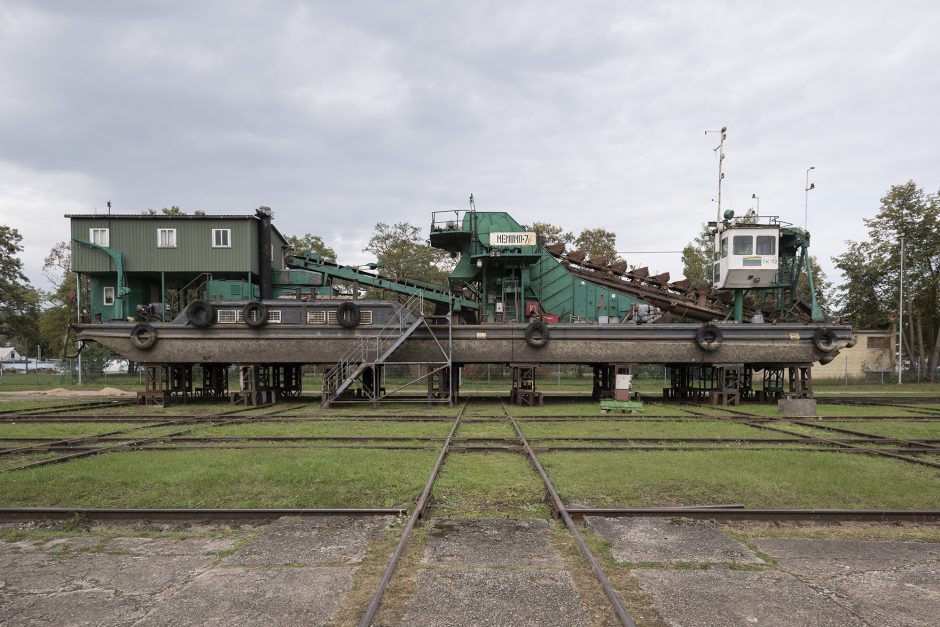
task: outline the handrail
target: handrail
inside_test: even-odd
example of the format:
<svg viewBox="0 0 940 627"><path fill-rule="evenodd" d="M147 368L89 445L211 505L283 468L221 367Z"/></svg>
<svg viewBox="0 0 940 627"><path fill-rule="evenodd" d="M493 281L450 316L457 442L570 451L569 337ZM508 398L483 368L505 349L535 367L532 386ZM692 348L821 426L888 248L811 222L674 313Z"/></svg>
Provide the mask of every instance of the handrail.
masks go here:
<svg viewBox="0 0 940 627"><path fill-rule="evenodd" d="M400 338L412 321L408 320L406 313L411 313L411 307L417 306L419 312L423 312L424 304L423 294L417 292L398 308L388 322L381 328L375 337L363 337L338 359L337 363L325 373L323 379L324 391L331 394L364 363L376 360ZM374 344L374 354L372 350Z"/></svg>
<svg viewBox="0 0 940 627"><path fill-rule="evenodd" d="M195 289L201 288L202 284L205 284L212 279L212 274L208 272L204 272L197 275L187 284L183 287L177 290L176 298L171 300L169 304L169 309L170 315L174 315L182 310L182 306L177 310L177 305L182 305L182 301L189 290L199 281L202 283Z"/></svg>

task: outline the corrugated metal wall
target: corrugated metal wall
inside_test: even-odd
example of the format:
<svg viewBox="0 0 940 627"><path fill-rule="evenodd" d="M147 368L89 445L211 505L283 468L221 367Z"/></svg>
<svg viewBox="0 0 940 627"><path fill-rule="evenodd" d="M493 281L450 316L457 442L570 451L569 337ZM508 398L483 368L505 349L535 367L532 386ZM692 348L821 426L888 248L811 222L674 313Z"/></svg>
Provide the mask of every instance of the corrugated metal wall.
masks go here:
<svg viewBox="0 0 940 627"><path fill-rule="evenodd" d="M89 228L110 228L110 247L120 250L123 254L126 272L258 272L257 230L259 225L253 217L239 218L222 218L182 219L170 217L143 217L139 219L96 217L71 218L71 236L90 241ZM72 270L84 273L115 271L110 258L100 251L72 242ZM231 248L212 248L212 229L231 228ZM162 228L176 228L176 248L158 248L158 230ZM273 268L283 268L282 249L283 241L276 233L271 237L275 245Z"/></svg>

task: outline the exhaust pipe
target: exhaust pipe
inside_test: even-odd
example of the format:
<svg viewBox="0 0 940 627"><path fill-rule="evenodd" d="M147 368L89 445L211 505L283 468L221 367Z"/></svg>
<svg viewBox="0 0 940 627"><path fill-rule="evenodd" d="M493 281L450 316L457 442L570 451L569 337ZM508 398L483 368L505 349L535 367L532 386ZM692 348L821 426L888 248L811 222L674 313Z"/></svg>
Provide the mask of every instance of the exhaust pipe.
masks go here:
<svg viewBox="0 0 940 627"><path fill-rule="evenodd" d="M259 220L258 242L259 276L260 295L262 300L272 299L272 212L269 207L261 206L256 211L256 216Z"/></svg>

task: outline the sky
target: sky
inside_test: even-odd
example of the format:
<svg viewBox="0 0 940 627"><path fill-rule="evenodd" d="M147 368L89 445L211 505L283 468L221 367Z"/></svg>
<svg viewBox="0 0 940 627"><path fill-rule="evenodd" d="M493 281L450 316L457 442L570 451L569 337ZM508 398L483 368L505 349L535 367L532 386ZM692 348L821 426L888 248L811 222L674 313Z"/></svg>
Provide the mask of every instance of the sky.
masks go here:
<svg viewBox="0 0 940 627"><path fill-rule="evenodd" d="M804 222L806 169L815 165L807 204L813 251L830 277L839 280L830 258L845 251L845 240L865 238L863 218L873 216L889 187L912 179L931 193L940 188L940 4L933 2L617 2L464 2L112 1L59 2L0 0L0 221L22 233L26 273L39 288L49 286L41 271L43 256L69 233L65 213L105 212L132 213L176 205L188 212L247 213L267 204L283 234L317 233L350 265L370 261L362 250L377 222L411 222L427 231L433 211L466 208L472 192L478 210L507 211L522 223L551 222L573 231L601 226L617 233L617 247L629 263L682 276L680 251L716 213L718 136L704 133L728 126L722 206L743 213L760 197L760 212L800 225Z"/></svg>

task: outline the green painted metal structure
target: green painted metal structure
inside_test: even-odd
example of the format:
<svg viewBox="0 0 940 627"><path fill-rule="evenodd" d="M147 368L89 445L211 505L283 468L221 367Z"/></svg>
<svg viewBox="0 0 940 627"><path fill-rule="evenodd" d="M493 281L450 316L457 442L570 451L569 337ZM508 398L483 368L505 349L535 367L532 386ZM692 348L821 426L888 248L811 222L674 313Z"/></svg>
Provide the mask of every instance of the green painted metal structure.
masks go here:
<svg viewBox="0 0 940 627"><path fill-rule="evenodd" d="M627 317L634 306L644 302L620 291L572 275L562 263L543 247L531 232L520 245L511 243L524 238L499 237L503 234L527 234L526 229L505 212L450 211L435 213L431 221L430 244L460 257L449 279L453 291L462 291L467 285L478 286L482 322L524 322L533 315L532 304L538 303L536 315L553 314L562 322L617 322Z"/></svg>

